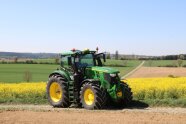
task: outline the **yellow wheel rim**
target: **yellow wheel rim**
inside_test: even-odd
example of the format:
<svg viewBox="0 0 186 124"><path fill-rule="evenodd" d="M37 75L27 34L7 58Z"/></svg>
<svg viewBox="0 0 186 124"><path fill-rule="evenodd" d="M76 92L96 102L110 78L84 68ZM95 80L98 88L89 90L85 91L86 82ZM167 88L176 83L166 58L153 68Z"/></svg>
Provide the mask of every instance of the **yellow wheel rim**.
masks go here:
<svg viewBox="0 0 186 124"><path fill-rule="evenodd" d="M117 96L120 97L122 97L122 91L118 91L120 92L117 92Z"/></svg>
<svg viewBox="0 0 186 124"><path fill-rule="evenodd" d="M84 100L87 105L92 105L94 103L95 95L94 97L94 92L90 89L86 89L84 93Z"/></svg>
<svg viewBox="0 0 186 124"><path fill-rule="evenodd" d="M53 82L50 87L50 96L52 100L52 101L57 102L59 102L62 97L62 89L58 83L57 82Z"/></svg>

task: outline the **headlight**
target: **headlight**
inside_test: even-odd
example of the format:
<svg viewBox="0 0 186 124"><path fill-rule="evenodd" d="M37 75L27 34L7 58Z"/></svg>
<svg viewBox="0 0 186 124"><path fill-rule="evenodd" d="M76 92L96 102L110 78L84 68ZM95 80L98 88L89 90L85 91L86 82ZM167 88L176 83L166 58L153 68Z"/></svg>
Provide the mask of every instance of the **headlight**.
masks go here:
<svg viewBox="0 0 186 124"><path fill-rule="evenodd" d="M116 74L110 74L111 77L116 77Z"/></svg>

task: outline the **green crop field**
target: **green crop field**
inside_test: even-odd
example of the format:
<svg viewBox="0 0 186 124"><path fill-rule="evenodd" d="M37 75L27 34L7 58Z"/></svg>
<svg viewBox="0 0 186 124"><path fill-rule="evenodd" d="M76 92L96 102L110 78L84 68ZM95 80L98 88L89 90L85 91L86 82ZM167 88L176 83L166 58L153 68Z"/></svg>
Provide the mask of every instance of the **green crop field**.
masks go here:
<svg viewBox="0 0 186 124"><path fill-rule="evenodd" d="M12 83L21 82L25 82L24 77L26 71L28 71L31 73L32 77L31 82L35 82L46 81L48 80L48 75L53 71L59 67L59 65L43 64L0 64L0 82ZM110 66L117 69L121 72L120 76L122 77L123 76L133 69L141 63L141 61L133 60L128 60L124 62L124 60L108 60L105 64L106 66ZM53 59L47 59L43 60L39 60L39 61L48 62L52 62ZM115 65L118 67L113 67Z"/></svg>
<svg viewBox="0 0 186 124"><path fill-rule="evenodd" d="M144 66L151 67L171 67L172 65L172 67L176 66L174 67L178 66L178 60L147 60L144 65ZM182 60L182 66L185 66L186 64L186 60Z"/></svg>
<svg viewBox="0 0 186 124"><path fill-rule="evenodd" d="M55 63L55 59L35 59L32 61L39 63Z"/></svg>
<svg viewBox="0 0 186 124"><path fill-rule="evenodd" d="M32 75L32 80L30 80L34 82L41 81L47 81L48 78L47 78L50 73L58 67L58 65L53 65L37 64L0 64L0 82L24 82L24 75L25 71L29 71Z"/></svg>
<svg viewBox="0 0 186 124"><path fill-rule="evenodd" d="M106 60L108 61L104 64L109 67L114 68L120 71L120 75L121 77L125 75L134 69L139 65L141 65L139 64L143 61L135 60Z"/></svg>
<svg viewBox="0 0 186 124"><path fill-rule="evenodd" d="M140 63L142 61L136 60L121 60L107 59L105 63L104 64L104 65L109 66L120 66L118 67L125 66L130 66L128 67L132 66L136 66L135 65ZM55 59L35 59L32 61L39 63L55 63Z"/></svg>
<svg viewBox="0 0 186 124"><path fill-rule="evenodd" d="M141 63L143 61L137 60L106 60L105 66L106 65L110 66L108 65L118 66L124 66L126 67L129 66L127 67L136 66L137 63L137 65Z"/></svg>

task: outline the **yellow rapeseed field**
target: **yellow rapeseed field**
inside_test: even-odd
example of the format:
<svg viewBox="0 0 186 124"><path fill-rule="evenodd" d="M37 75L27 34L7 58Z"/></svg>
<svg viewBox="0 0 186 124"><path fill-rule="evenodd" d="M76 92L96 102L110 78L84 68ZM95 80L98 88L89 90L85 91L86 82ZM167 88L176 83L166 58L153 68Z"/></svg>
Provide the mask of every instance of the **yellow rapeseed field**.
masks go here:
<svg viewBox="0 0 186 124"><path fill-rule="evenodd" d="M186 98L186 77L181 77L183 78L138 78L128 79L127 81L132 90L134 97L134 98L141 99L162 99L171 98L175 99L182 98Z"/></svg>
<svg viewBox="0 0 186 124"><path fill-rule="evenodd" d="M186 98L186 78L135 78L131 79L128 79L127 82L130 87L131 87L133 94L133 95L136 100L153 99L165 99L169 98L174 99ZM11 84L7 83L0 83L0 103L11 102L17 101L22 103L45 103L46 101L46 82L39 82L35 83L15 83Z"/></svg>
<svg viewBox="0 0 186 124"><path fill-rule="evenodd" d="M11 84L13 83L8 84L10 83L0 83L0 102L9 102L13 101L24 102L28 103L31 102L33 103L35 101L39 101L39 100L43 101L43 99L46 99L46 83L44 82L40 82L36 83L17 83L17 84L15 83Z"/></svg>

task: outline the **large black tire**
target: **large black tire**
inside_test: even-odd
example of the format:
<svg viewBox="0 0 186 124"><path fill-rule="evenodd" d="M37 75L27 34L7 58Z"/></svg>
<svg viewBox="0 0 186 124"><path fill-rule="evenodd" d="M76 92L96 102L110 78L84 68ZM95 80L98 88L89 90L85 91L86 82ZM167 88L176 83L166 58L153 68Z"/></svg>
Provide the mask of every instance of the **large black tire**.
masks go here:
<svg viewBox="0 0 186 124"><path fill-rule="evenodd" d="M69 98L68 89L68 85L66 81L65 83L65 79L62 76L58 75L54 75L50 77L48 82L47 84L47 88L46 88L48 100L50 104L54 107L59 107L66 108L70 106ZM61 95L62 96L58 98L60 99L56 101L52 99L54 98L51 96L53 93L51 87L52 89L52 84L53 86L55 82L56 86L57 84L59 88L59 91L55 91L56 93L59 92L58 96L60 93ZM51 89L51 93L50 91Z"/></svg>
<svg viewBox="0 0 186 124"><path fill-rule="evenodd" d="M129 106L132 101L133 97L133 94L130 87L126 84L128 83L122 82L120 83L122 84L120 84L122 88L122 94L124 95L122 100L121 101L121 105L124 106Z"/></svg>
<svg viewBox="0 0 186 124"><path fill-rule="evenodd" d="M107 92L101 88L100 89L100 85L98 83L92 82L87 82L83 84L81 88L80 95L80 101L82 105L83 108L91 110L96 109L100 109L104 108L107 102L107 94L106 94ZM89 90L89 91L93 93L91 94L95 97L94 98L90 104L87 104L86 99L86 94L88 93L85 93Z"/></svg>
<svg viewBox="0 0 186 124"><path fill-rule="evenodd" d="M109 105L109 95L106 89L101 88L102 92L103 103L102 107L103 105L103 109L104 108Z"/></svg>

